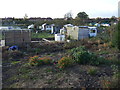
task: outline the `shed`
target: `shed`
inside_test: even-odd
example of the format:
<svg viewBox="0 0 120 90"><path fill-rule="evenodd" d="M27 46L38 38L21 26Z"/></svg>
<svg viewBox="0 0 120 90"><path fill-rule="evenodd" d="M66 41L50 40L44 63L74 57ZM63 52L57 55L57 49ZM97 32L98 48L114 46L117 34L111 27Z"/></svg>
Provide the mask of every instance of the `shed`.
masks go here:
<svg viewBox="0 0 120 90"><path fill-rule="evenodd" d="M12 29L8 30L0 30L0 32L2 36L1 41L3 41L4 41L4 45L7 46L16 45L20 46L31 42L31 30L27 29L22 29L16 30L14 29L10 30ZM2 43L3 43L3 42L2 42Z"/></svg>
<svg viewBox="0 0 120 90"><path fill-rule="evenodd" d="M65 26L67 33L66 32L67 37L70 37L72 39L78 40L86 38L93 37L97 35L97 31L96 27L82 26L77 26L69 25L65 25Z"/></svg>

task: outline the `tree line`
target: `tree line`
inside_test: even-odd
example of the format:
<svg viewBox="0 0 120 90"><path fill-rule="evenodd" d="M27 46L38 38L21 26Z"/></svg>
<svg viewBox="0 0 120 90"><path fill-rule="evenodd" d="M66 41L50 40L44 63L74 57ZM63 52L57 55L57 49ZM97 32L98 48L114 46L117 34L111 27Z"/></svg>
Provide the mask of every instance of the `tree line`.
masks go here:
<svg viewBox="0 0 120 90"><path fill-rule="evenodd" d="M63 26L63 25L68 24L79 25L77 26L82 25L88 25L90 23L109 23L114 22L118 19L114 16L113 16L110 18L100 18L100 17L92 19L93 18L89 18L89 15L85 12L79 12L75 18L73 18L73 16L71 12L69 12L65 14L64 17L65 18L54 18L56 19L48 18L43 18L45 19L41 18L28 18L27 14L25 14L24 18L19 19L15 18L13 18L9 20L3 20L3 25L19 25L17 26L22 25L27 26L31 24L33 24L37 26L41 26L43 23L52 24Z"/></svg>

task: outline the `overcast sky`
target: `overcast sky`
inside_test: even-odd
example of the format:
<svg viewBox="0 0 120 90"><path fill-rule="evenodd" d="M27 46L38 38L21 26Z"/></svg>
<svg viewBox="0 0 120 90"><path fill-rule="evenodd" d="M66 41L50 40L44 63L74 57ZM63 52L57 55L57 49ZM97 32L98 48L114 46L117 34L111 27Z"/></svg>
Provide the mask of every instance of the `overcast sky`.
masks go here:
<svg viewBox="0 0 120 90"><path fill-rule="evenodd" d="M10 17L23 18L25 14L25 12L28 16L29 17L46 17L59 18L63 18L65 13L70 12L72 12L74 18L77 14L78 13L83 11L86 12L89 16L90 18L103 17L107 17L118 16L118 1L120 0L0 0L0 18L5 17Z"/></svg>
<svg viewBox="0 0 120 90"><path fill-rule="evenodd" d="M118 7L118 17L120 17L120 2L119 0Z"/></svg>

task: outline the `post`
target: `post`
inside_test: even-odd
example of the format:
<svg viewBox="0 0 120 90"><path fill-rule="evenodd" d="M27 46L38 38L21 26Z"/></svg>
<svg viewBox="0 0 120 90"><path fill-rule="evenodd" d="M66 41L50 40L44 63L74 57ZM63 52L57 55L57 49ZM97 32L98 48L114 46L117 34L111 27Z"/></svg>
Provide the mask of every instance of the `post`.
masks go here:
<svg viewBox="0 0 120 90"><path fill-rule="evenodd" d="M0 90L2 89L2 47L0 47ZM0 17L0 26L2 26L2 19ZM0 32L1 39L2 41L2 32Z"/></svg>

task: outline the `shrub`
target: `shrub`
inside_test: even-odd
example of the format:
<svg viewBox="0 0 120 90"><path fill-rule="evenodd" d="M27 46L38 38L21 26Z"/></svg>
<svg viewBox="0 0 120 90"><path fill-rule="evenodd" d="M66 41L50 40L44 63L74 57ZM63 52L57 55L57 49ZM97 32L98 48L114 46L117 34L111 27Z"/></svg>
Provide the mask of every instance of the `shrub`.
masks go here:
<svg viewBox="0 0 120 90"><path fill-rule="evenodd" d="M89 61L89 57L88 52L84 51L80 52L78 52L73 54L74 58L75 59L77 63L85 64Z"/></svg>
<svg viewBox="0 0 120 90"><path fill-rule="evenodd" d="M43 63L43 61L40 61L38 56L32 56L34 57L30 57L29 62L29 64L34 66L35 65L39 65Z"/></svg>
<svg viewBox="0 0 120 90"><path fill-rule="evenodd" d="M71 49L71 54L73 54L80 51L86 51L84 46L82 46L75 48Z"/></svg>
<svg viewBox="0 0 120 90"><path fill-rule="evenodd" d="M97 57L97 62L100 64L104 64L108 65L112 62L111 61L106 59L102 57Z"/></svg>
<svg viewBox="0 0 120 90"><path fill-rule="evenodd" d="M52 63L52 59L49 57L41 57L41 58L37 56L32 56L34 57L30 57L29 61L30 65L37 65L38 66L44 64L51 64Z"/></svg>
<svg viewBox="0 0 120 90"><path fill-rule="evenodd" d="M40 60L38 61L43 61L43 64L51 64L52 63L52 59L49 57L43 57L38 59Z"/></svg>
<svg viewBox="0 0 120 90"><path fill-rule="evenodd" d="M70 56L71 54L73 58L77 63L81 64L85 64L89 61L90 57L89 59L89 54L85 49L85 47L79 47L71 49L71 51Z"/></svg>
<svg viewBox="0 0 120 90"><path fill-rule="evenodd" d="M80 64L86 64L97 65L107 63L107 61L102 58L98 57L97 55L86 50L85 47L81 46L83 47L79 47L71 49L70 54L75 61L76 62Z"/></svg>
<svg viewBox="0 0 120 90"><path fill-rule="evenodd" d="M71 60L73 59L69 57L62 57L58 62L58 66L61 70L62 69L66 67L70 67L69 66L73 65L74 61L75 60Z"/></svg>

